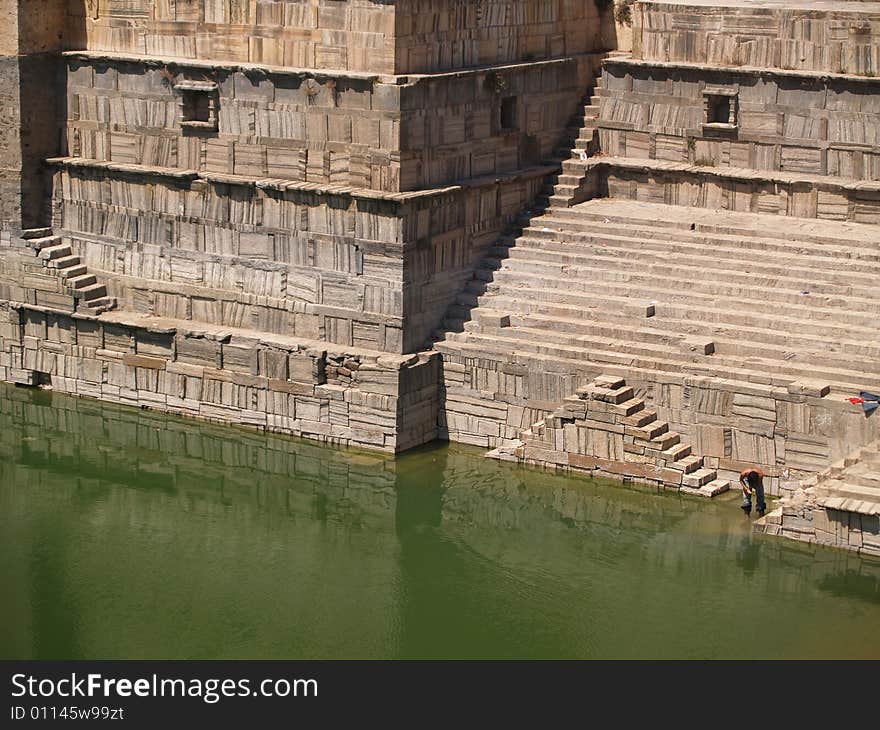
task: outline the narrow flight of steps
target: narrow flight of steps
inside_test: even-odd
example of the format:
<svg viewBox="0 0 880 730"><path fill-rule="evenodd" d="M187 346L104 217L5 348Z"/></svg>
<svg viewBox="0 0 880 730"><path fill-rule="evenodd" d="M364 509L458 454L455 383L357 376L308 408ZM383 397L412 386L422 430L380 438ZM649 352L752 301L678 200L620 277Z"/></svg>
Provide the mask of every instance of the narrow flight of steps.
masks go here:
<svg viewBox="0 0 880 730"><path fill-rule="evenodd" d="M717 471L705 467L703 458L692 453L691 445L682 442L681 435L670 430L667 422L659 420L655 411L647 406L622 379L612 376L599 376L573 396L567 397L556 411L521 434L521 441L490 451L488 457L537 465L558 467L662 486L702 497L712 497L729 490L729 481L718 479Z"/></svg>
<svg viewBox="0 0 880 730"><path fill-rule="evenodd" d="M554 208L531 220L521 233L501 239L450 309L435 345L436 350L507 358L511 353L539 368L545 363L587 377L608 371L622 377L644 371L708 375L733 381L779 387L805 384L821 396L830 392L850 396L862 390L880 391L880 340L876 325L880 303L875 291L880 269L874 226L817 221L797 222L764 215L695 210L672 206L602 198L564 209Z"/></svg>
<svg viewBox="0 0 880 730"><path fill-rule="evenodd" d="M778 508L753 523L753 529L757 532L785 537L805 542L822 544L880 557L880 441L866 446L806 481L790 495L780 500Z"/></svg>
<svg viewBox="0 0 880 730"><path fill-rule="evenodd" d="M583 100L583 106L571 121L567 134L556 151L556 159L561 161L562 172L551 179L543 189L537 203L543 207L563 205L567 206L582 182L586 172L583 162L599 151L599 129L598 125L600 96L602 78L600 69L594 79L592 86Z"/></svg>
<svg viewBox="0 0 880 730"><path fill-rule="evenodd" d="M21 232L20 239L25 247L31 249L46 271L59 278L62 283L62 290L73 298L77 310L93 314L98 314L115 308L117 300L108 296L106 286L98 282L96 276L88 271L87 267L81 261L80 257L74 254L70 245L63 242L61 237L53 234L51 229L33 229Z"/></svg>

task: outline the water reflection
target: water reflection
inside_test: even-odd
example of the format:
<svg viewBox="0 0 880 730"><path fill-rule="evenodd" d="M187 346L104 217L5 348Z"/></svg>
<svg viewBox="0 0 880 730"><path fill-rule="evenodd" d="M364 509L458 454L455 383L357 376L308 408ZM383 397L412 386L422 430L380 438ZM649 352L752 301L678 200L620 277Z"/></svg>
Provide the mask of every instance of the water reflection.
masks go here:
<svg viewBox="0 0 880 730"><path fill-rule="evenodd" d="M0 391L0 568L11 598L0 605L0 657L329 657L880 656L880 644L869 627L880 620L880 566L849 554L751 536L734 500L708 503L556 475L487 460L473 449L428 447L399 460L56 395L9 388ZM741 636L753 634L747 617L760 616L767 638L760 644L743 643Z"/></svg>

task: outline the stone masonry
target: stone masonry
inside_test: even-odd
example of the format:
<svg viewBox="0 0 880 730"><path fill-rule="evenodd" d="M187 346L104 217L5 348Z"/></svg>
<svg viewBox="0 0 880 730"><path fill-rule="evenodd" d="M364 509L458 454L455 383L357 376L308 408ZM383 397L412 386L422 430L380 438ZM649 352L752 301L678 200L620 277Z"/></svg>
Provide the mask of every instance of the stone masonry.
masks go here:
<svg viewBox="0 0 880 730"><path fill-rule="evenodd" d="M500 233L536 196L570 144L570 121L600 63L610 15L592 2L448 2L349 0L40 0L2 0L4 92L0 131L3 167L0 248L0 297L6 322L0 344L0 375L4 380L348 444L399 452L437 436L439 355L425 350L451 302Z"/></svg>
<svg viewBox="0 0 880 730"><path fill-rule="evenodd" d="M745 466L762 465L772 494L793 494L830 466L880 437L874 422L846 400L862 390L880 390L876 229L880 208L880 141L877 136L880 2L788 0L546 0L0 0L0 380L325 441L398 452L440 437L493 449L498 457L614 475L704 494L719 492Z"/></svg>
<svg viewBox="0 0 880 730"><path fill-rule="evenodd" d="M494 246L448 313L434 347L442 353L441 435L492 449L496 456L555 467L587 469L671 486L656 473L636 473L630 453L604 430L608 446L593 452L591 428L584 425L582 392L599 376L620 380L723 481L734 481L743 468L760 464L771 494L784 495L879 436L875 422L847 398L880 388L875 349L877 300L874 285L880 189L875 63L880 3L679 1L631 3L633 52L609 54L584 110L584 121L570 154L537 201Z"/></svg>

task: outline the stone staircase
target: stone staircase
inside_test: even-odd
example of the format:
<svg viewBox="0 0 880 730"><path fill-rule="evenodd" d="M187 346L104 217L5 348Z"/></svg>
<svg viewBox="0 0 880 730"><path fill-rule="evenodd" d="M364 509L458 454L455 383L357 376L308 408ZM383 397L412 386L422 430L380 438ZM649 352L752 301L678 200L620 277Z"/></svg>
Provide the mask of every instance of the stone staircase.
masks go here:
<svg viewBox="0 0 880 730"><path fill-rule="evenodd" d="M584 161L599 151L599 131L600 91L602 83L601 70L598 70L591 88L585 97L582 112L573 120L569 135L557 151L557 159L561 160L562 172L546 185L538 202L546 206L568 206L573 199L586 174L586 167Z"/></svg>
<svg viewBox="0 0 880 730"><path fill-rule="evenodd" d="M587 174L586 160L600 151L599 134L599 124L601 75L596 80L589 102L584 109L584 124L577 139L568 159L563 162L561 175L549 201L551 206L568 207L573 203L576 195Z"/></svg>
<svg viewBox="0 0 880 730"><path fill-rule="evenodd" d="M54 235L51 229L29 229L21 232L19 236L12 239L12 245L30 251L40 263L44 273L56 277L59 281L58 292L72 296L75 310L93 314L98 314L115 308L117 300L108 296L106 286L98 282L96 277L81 261L80 257L74 254L70 245L64 242L60 236Z"/></svg>
<svg viewBox="0 0 880 730"><path fill-rule="evenodd" d="M513 352L591 377L603 370L624 377L635 371L685 373L784 388L800 382L803 392L820 396L832 392L849 396L862 390L880 390L880 340L876 326L880 305L875 286L880 269L874 226L833 222L782 220L776 217L601 199L566 208L551 208L542 215L523 221L523 230L501 239L453 305L434 346L440 350L504 356Z"/></svg>
<svg viewBox="0 0 880 730"><path fill-rule="evenodd" d="M840 547L869 555L880 556L880 442L874 442L862 448L808 480L779 502L779 507L753 523L755 532L781 536L800 541Z"/></svg>
<svg viewBox="0 0 880 730"><path fill-rule="evenodd" d="M716 470L705 467L703 458L692 453L692 447L657 416L623 379L602 375L566 399L556 411L521 434L521 440L489 452L489 457L543 466L550 466L657 485L704 497L712 497L729 490L729 481L719 479Z"/></svg>

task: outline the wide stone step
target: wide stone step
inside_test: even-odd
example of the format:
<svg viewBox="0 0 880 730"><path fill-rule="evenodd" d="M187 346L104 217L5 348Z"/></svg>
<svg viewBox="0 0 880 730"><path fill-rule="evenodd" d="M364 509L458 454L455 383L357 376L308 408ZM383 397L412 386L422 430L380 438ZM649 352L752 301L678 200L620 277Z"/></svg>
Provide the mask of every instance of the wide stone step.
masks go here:
<svg viewBox="0 0 880 730"><path fill-rule="evenodd" d="M546 330L529 330L517 327L503 328L477 327L465 326L463 333L449 335L450 339L469 341L496 339L515 344L518 350L531 352L550 357L555 354L572 359L587 360L599 363L623 363L634 358L663 370L683 369L693 373L717 374L723 377L725 373L749 374L746 379L760 378L762 374L780 376L773 381L783 385L798 380L824 380L829 385L849 392L863 388L880 388L880 373L821 366L811 359L801 361L773 360L755 357L744 360L736 357L729 361L716 355L710 356L695 355L683 347L676 349L645 345L640 346L630 342L623 336L617 341L592 341L582 338L570 340Z"/></svg>
<svg viewBox="0 0 880 730"><path fill-rule="evenodd" d="M680 362L645 361L631 356L621 358L612 353L604 360L599 359L587 360L558 353L547 355L527 350L518 350L520 343L513 341L503 342L496 338L484 338L468 334L449 333L446 340L435 344L435 350L454 358L493 358L515 362L529 368L554 372L565 371L584 378L590 378L605 373L613 373L623 378L646 382L656 382L664 377L677 378L683 374L708 376L724 379L741 391L763 397L772 397L772 389L776 387L787 387L793 380L789 377L779 377L770 372L760 372L725 366L721 364L708 373L695 364L684 364ZM643 417L653 411L646 409L645 413L635 414Z"/></svg>
<svg viewBox="0 0 880 730"><path fill-rule="evenodd" d="M810 353L822 353L826 356L836 355L829 346L828 333L815 332L805 327L786 332L780 329L775 319L771 319L766 326L752 326L739 319L727 325L690 319L678 319L660 311L642 323L636 323L631 314L623 311L598 310L578 311L571 316L559 314L546 315L534 310L527 313L511 313L513 324L537 328L549 327L561 332L615 338L622 328L626 330L627 336L638 341L668 344L683 337L705 337L715 341L717 354L727 353L736 355L792 358L792 350ZM880 359L880 342L864 339L854 340L836 333L834 350L840 349L841 357ZM463 308L461 314L462 318L469 318L469 309ZM847 334L851 331L844 327L841 332ZM487 279L495 274L487 271Z"/></svg>
<svg viewBox="0 0 880 730"><path fill-rule="evenodd" d="M510 312L510 326L534 329L546 329L554 332L600 339L617 340L623 333L629 341L684 348L691 339L712 340L716 355L790 360L808 356L813 363L818 358L824 363L850 369L853 358L862 358L860 371L880 373L880 343L871 344L864 341L838 341L840 352L830 350L827 338L813 336L805 332L786 334L778 330L736 327L721 329L711 326L701 328L677 321L669 321L657 316L645 320L645 326L635 322L631 315L615 316L611 313L603 313L602 318L580 319L556 316L546 316L536 313L523 314Z"/></svg>
<svg viewBox="0 0 880 730"><path fill-rule="evenodd" d="M548 264L563 264L576 267L618 270L622 263L628 263L632 272L633 255L638 255L639 271L674 269L680 277L689 272L709 268L718 271L718 277L778 288L788 287L798 292L805 290L813 294L831 294L870 297L872 291L870 284L880 269L861 271L849 260L843 260L839 269L830 268L827 261L786 256L767 257L755 256L744 257L742 251L734 252L715 251L703 246L672 246L663 242L655 243L620 237L613 239L609 236L590 236L589 240L559 231L545 231L538 227L525 229L511 251L522 257L539 257Z"/></svg>
<svg viewBox="0 0 880 730"><path fill-rule="evenodd" d="M696 245L710 248L714 246L726 253L745 250L754 251L756 256L791 255L827 260L831 263L843 260L855 261L874 270L880 260L880 253L867 242L860 242L851 246L844 244L845 239L839 239L832 243L803 240L768 238L748 234L698 231L642 222L630 222L582 216L578 206L548 212L534 221L535 227L561 232L573 237L607 236L611 242L618 238L641 240L647 243L664 242L670 246Z"/></svg>
<svg viewBox="0 0 880 730"><path fill-rule="evenodd" d="M67 280L73 279L87 274L88 272L87 267L82 264L79 264L57 269L62 279Z"/></svg>
<svg viewBox="0 0 880 730"><path fill-rule="evenodd" d="M714 250L707 244L676 243L635 237L628 232L607 233L576 233L556 230L543 225L540 218L526 229L515 242L516 248L522 251L534 250L553 255L551 260L574 264L597 261L612 262L616 259L638 257L646 263L657 265L679 263L688 266L712 266L736 274L747 274L772 279L783 277L793 279L806 277L812 291L820 291L816 287L825 286L866 291L870 289L870 280L880 272L880 265L872 263L867 265L851 258L836 258L801 255L791 252L755 252L751 249L735 249L719 246Z"/></svg>
<svg viewBox="0 0 880 730"><path fill-rule="evenodd" d="M72 252L70 245L66 244L59 244L45 248L40 251L39 256L42 259L50 261L64 257L70 256Z"/></svg>
<svg viewBox="0 0 880 730"><path fill-rule="evenodd" d="M833 480L823 483L819 491L830 496L842 497L848 499L855 499L880 502L880 488L869 486L853 481L852 482L847 474L843 480Z"/></svg>
<svg viewBox="0 0 880 730"><path fill-rule="evenodd" d="M829 310L845 310L842 314L857 323L868 327L880 312L880 300L846 295L804 295L796 287L806 285L790 281L788 289L739 283L722 271L715 272L707 267L652 266L631 261L628 269L623 261L607 262L602 267L570 266L541 261L541 254L513 249L506 266L497 273L496 282L528 285L534 282L546 287L555 285L562 289L592 289L601 282L603 291L626 293L633 289L642 292L644 297L659 298L665 294L668 300L686 301L690 297L701 296L710 300L728 299L738 307L767 312L767 306L778 308L780 302L789 305L787 309L813 317L817 311L830 318ZM747 278L741 276L741 281L748 282Z"/></svg>
<svg viewBox="0 0 880 730"><path fill-rule="evenodd" d="M622 375L633 371L647 373L655 372L686 373L716 377L752 384L760 384L785 387L798 380L816 380L815 369L808 366L788 372L781 372L776 363L748 363L749 367L743 367L743 363L730 364L714 358L707 359L706 364L656 357L642 357L611 350L595 350L527 341L508 336L465 333L449 333L441 351L457 352L463 349L460 345L467 345L478 357L481 353L507 359L513 352L532 358L537 366L553 370L565 366L576 372L587 374L617 366ZM880 388L880 379L865 379L856 382L841 380L829 380L828 385L840 392L850 393L866 385Z"/></svg>
<svg viewBox="0 0 880 730"><path fill-rule="evenodd" d="M74 292L74 297L86 300L94 300L106 296L107 292L105 286L101 284L92 284L76 290Z"/></svg>
<svg viewBox="0 0 880 730"><path fill-rule="evenodd" d="M75 255L71 255L55 259L50 263L50 268L55 268L63 275L67 273L65 270L75 266L80 265L81 261L80 257Z"/></svg>
<svg viewBox="0 0 880 730"><path fill-rule="evenodd" d="M767 305L765 311L735 310L706 296L678 297L657 301L657 297L634 291L607 293L603 291L575 293L544 287L534 286L505 290L507 303L491 304L482 297L491 296L491 292L480 297L472 292L465 292L459 303L472 306L482 302L499 309L506 309L511 306L518 307L510 311L525 313L536 312L571 317L573 312L586 312L592 309L607 311L629 312L634 303L651 300L655 305L654 316L731 326L741 325L778 329L789 334L809 329L815 334L837 339L861 336L873 342L877 334L870 326L858 325L850 320L843 322L815 317L804 316L799 310L796 317L776 311ZM523 302L521 307L507 302ZM538 305L549 307L543 311Z"/></svg>
<svg viewBox="0 0 880 730"><path fill-rule="evenodd" d="M873 225L810 219L794 219L770 215L724 211L713 211L661 204L651 204L627 200L606 198L587 202L561 213L563 217L586 223L593 221L629 226L638 225L658 230L664 228L696 233L700 235L749 237L766 242L794 242L798 245L823 244L834 246L846 245L851 250L859 248L871 251L876 240Z"/></svg>
<svg viewBox="0 0 880 730"><path fill-rule="evenodd" d="M699 488L711 482L717 478L717 472L713 470L702 468L683 476L682 482L683 486L694 488Z"/></svg>
<svg viewBox="0 0 880 730"><path fill-rule="evenodd" d="M97 279L95 275L86 273L81 275L68 278L66 281L67 286L73 289L78 290L84 289L97 283Z"/></svg>

